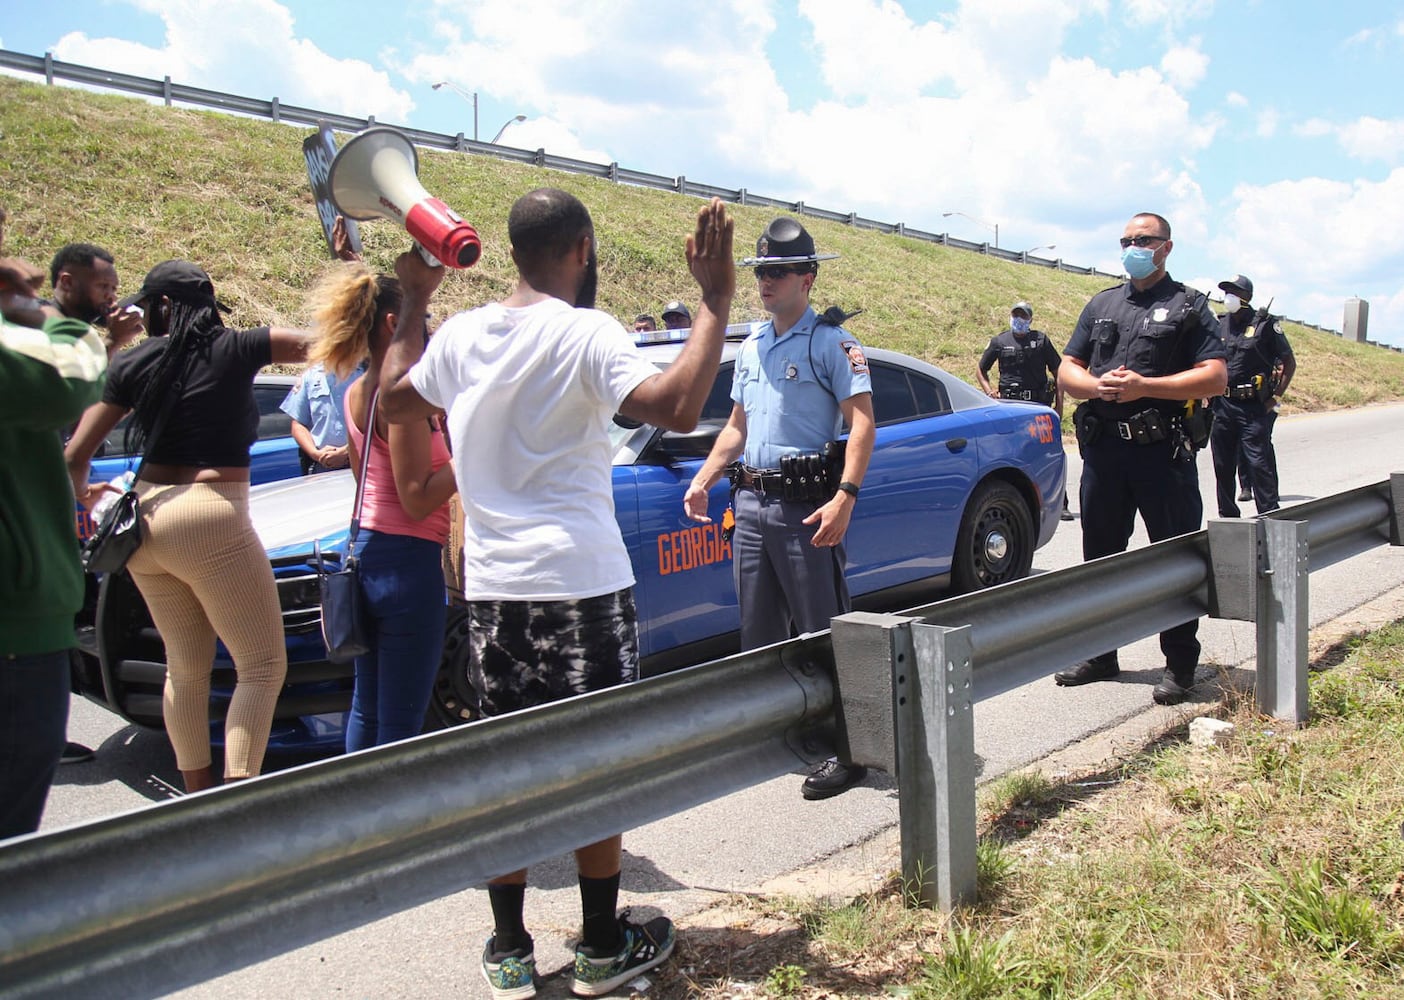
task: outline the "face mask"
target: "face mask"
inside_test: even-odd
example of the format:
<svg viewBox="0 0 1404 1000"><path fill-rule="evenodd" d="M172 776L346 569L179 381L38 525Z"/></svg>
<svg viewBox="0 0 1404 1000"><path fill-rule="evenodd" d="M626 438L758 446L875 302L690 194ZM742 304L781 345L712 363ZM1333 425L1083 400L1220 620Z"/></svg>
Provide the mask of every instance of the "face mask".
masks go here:
<svg viewBox="0 0 1404 1000"><path fill-rule="evenodd" d="M1229 313L1235 313L1242 307L1242 302L1239 296L1231 293L1226 293L1224 300L1225 306Z"/></svg>
<svg viewBox="0 0 1404 1000"><path fill-rule="evenodd" d="M1154 259L1155 250L1148 247L1138 247L1132 246L1123 250L1121 260L1123 267L1131 278L1137 280L1146 278L1156 270Z"/></svg>
<svg viewBox="0 0 1404 1000"><path fill-rule="evenodd" d="M1011 328L1014 333L1019 334L1024 334L1028 333L1031 327L1031 320L1019 317L1013 317L1011 320Z"/></svg>

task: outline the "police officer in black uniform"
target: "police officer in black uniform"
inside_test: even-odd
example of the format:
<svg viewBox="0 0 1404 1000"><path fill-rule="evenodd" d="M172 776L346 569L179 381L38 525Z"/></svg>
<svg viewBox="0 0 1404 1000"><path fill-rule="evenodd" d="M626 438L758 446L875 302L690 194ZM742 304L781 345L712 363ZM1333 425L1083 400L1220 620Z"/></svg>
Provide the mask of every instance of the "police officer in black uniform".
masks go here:
<svg viewBox="0 0 1404 1000"><path fill-rule="evenodd" d="M1295 357L1279 322L1265 311L1252 309L1253 283L1245 275L1218 284L1225 293L1226 312L1220 318L1220 330L1227 354L1228 387L1225 395L1213 400L1214 422L1210 436L1219 516L1227 519L1241 516L1235 498L1235 469L1247 465L1248 479L1258 515L1280 508L1277 467L1271 436L1278 403L1296 371ZM1274 367L1281 361L1281 377L1274 379Z"/></svg>
<svg viewBox="0 0 1404 1000"><path fill-rule="evenodd" d="M1084 464L1080 493L1085 560L1125 551L1139 511L1152 542L1200 529L1203 509L1194 456L1207 437L1198 400L1222 394L1227 381L1224 349L1218 334L1218 323L1203 294L1171 279L1164 266L1173 247L1170 224L1162 216L1141 212L1129 221L1120 240L1128 282L1095 294L1084 309L1064 354L1058 381L1066 394L1084 400L1073 416ZM1189 696L1200 651L1197 619L1160 633L1167 668L1152 697L1158 704L1177 704ZM1115 649L1054 675L1057 685L1072 686L1113 678L1120 672Z"/></svg>
<svg viewBox="0 0 1404 1000"><path fill-rule="evenodd" d="M1031 328L1033 310L1027 301L1020 301L1011 306L1009 327L991 339L979 361L976 376L980 389L993 398L1029 401L1051 406L1056 410L1060 423L1063 415L1063 392L1056 386L1061 357L1045 333ZM988 371L996 362L999 366L998 389L993 388L988 378ZM1072 520L1065 492L1062 520Z"/></svg>

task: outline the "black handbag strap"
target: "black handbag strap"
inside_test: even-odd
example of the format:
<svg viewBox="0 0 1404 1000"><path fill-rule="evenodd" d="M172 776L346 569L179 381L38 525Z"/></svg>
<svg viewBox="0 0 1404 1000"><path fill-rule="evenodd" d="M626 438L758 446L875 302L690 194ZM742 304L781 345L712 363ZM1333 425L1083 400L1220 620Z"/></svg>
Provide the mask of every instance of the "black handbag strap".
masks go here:
<svg viewBox="0 0 1404 1000"><path fill-rule="evenodd" d="M349 558L353 549L359 532L369 460L375 429L374 425L375 409L379 389L378 384L372 391L367 405L362 444L360 470L358 479L347 547L347 557Z"/></svg>
<svg viewBox="0 0 1404 1000"><path fill-rule="evenodd" d="M183 390L183 376L170 387L152 428L152 432L148 437L140 460L133 475L133 483L140 479L142 471L152 450L166 424L167 419L174 407L174 403L179 397Z"/></svg>

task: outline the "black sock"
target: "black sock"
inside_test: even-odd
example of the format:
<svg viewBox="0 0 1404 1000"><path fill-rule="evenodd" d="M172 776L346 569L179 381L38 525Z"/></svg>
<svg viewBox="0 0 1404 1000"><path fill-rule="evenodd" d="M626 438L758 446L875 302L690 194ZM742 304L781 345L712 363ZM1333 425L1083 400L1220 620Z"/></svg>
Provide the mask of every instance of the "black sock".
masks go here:
<svg viewBox="0 0 1404 1000"><path fill-rule="evenodd" d="M494 920L494 937L493 950L499 954L532 947L532 940L524 925L524 912L525 884L503 884L489 883L488 888L489 898Z"/></svg>
<svg viewBox="0 0 1404 1000"><path fill-rule="evenodd" d="M583 921L583 945L604 954L615 951L620 947L620 936L616 914L621 874L617 873L608 878L590 878L579 876Z"/></svg>

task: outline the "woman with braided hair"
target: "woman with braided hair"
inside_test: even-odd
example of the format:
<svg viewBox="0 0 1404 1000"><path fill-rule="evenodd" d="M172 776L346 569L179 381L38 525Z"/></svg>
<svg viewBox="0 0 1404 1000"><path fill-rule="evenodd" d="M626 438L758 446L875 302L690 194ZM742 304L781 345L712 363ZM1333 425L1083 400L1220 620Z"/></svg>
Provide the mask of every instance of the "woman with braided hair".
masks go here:
<svg viewBox="0 0 1404 1000"><path fill-rule="evenodd" d="M133 301L144 307L148 339L113 359L101 401L86 410L64 454L77 498L90 507L100 494L88 484L90 458L122 416L133 412L126 438L131 453L147 455L135 488L140 499L143 541L126 568L146 602L166 648L167 674L163 698L163 717L187 793L213 786L209 717L210 679L217 637L229 651L238 677L225 720L224 779L230 781L260 774L276 703L287 669L280 605L269 561L251 523L248 506L250 447L256 439L259 416L252 389L253 377L267 364L303 362L311 337L303 331L274 327L235 331L224 327L210 277L194 263L174 259L153 267Z"/></svg>
<svg viewBox="0 0 1404 1000"><path fill-rule="evenodd" d="M355 685L346 738L347 752L411 737L420 733L442 651L446 612L442 552L450 528L449 500L457 491L448 447L438 418L389 425L377 412L368 426L367 411L391 340L399 323L412 324L424 331L424 315L401 316L401 284L396 277L374 273L357 261L330 271L311 294L318 337L309 357L343 378L369 357L369 369L346 390L345 413L351 467L359 477L364 448L370 448L360 529L355 546L371 650L355 660Z"/></svg>

